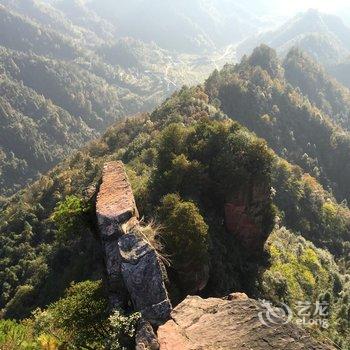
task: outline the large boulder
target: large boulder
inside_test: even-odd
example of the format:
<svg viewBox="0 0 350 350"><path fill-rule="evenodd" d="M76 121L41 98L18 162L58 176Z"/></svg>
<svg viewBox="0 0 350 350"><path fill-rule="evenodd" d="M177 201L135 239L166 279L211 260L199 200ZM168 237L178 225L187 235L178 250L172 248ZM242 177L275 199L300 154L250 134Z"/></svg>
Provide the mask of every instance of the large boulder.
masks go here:
<svg viewBox="0 0 350 350"><path fill-rule="evenodd" d="M119 239L118 244L122 260L121 263L121 271L125 285L130 294L131 300L135 309L139 311L144 318L154 325L159 325L169 318L171 310L171 306L163 278L163 272L161 267L161 263L155 251L145 239L138 233L136 227L133 232L127 233Z"/></svg>
<svg viewBox="0 0 350 350"><path fill-rule="evenodd" d="M243 350L281 349L288 350L294 350L311 349L309 350L333 349L331 346L317 342L304 330L290 323L285 323L283 319L270 325L264 325L258 317L259 313L264 311L262 307L258 301L250 299L244 294L230 295L226 300L214 298L204 299L197 296L189 296L171 312L172 319L158 329L158 339L160 346L160 350Z"/></svg>
<svg viewBox="0 0 350 350"><path fill-rule="evenodd" d="M169 318L171 310L171 305L165 285L164 267L156 252L142 236L138 216L138 212L132 190L122 162L111 162L104 165L102 181L97 198L96 211L102 248L104 253L105 267L110 305L112 309L118 308L125 309L130 299L134 310L140 312L144 320L153 325L158 325L165 322Z"/></svg>
<svg viewBox="0 0 350 350"><path fill-rule="evenodd" d="M138 213L131 187L124 169L123 162L110 162L105 165L103 171L102 180L97 197L96 208L96 212L102 248L103 249L105 264L105 270L107 278L108 292L111 308L119 308L124 309L128 301L128 294L123 281L121 273L121 258L118 245L119 238L125 233L123 225L124 225L134 218L138 219Z"/></svg>

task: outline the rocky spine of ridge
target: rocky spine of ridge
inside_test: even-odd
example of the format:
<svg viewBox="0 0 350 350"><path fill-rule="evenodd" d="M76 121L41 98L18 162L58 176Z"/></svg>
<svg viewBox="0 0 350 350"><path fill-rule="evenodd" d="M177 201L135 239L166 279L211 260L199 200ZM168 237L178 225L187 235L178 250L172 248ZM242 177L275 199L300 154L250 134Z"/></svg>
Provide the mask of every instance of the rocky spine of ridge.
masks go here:
<svg viewBox="0 0 350 350"><path fill-rule="evenodd" d="M106 277L111 308L127 309L130 300L134 311L140 312L142 316L136 334L136 350L202 350L206 349L241 350L281 349L290 350L308 349L319 350L333 349L331 346L317 342L304 330L282 319L278 320L271 324L264 324L258 316L266 311L258 301L249 298L243 293L236 293L222 299L216 298L203 299L198 296L189 296L173 310L165 284L166 276L165 269L156 252L142 235L139 220L139 216L132 189L122 162L111 162L104 165L102 180L97 198L96 209L99 231L104 257ZM248 245L253 245L254 239L262 242L256 224L253 224L246 212L247 200L244 196L225 205L227 231L242 231L240 239ZM256 187L253 192L261 194L256 198L266 198L266 191Z"/></svg>
<svg viewBox="0 0 350 350"><path fill-rule="evenodd" d="M165 269L156 252L142 236L139 221L139 216L133 194L123 163L119 162L111 162L104 165L102 181L97 198L96 209L100 238L104 257L106 277L111 309L126 309L130 300L134 311L140 312L142 316L138 333L138 343L157 344L152 327L160 325L169 319L172 308L165 285Z"/></svg>

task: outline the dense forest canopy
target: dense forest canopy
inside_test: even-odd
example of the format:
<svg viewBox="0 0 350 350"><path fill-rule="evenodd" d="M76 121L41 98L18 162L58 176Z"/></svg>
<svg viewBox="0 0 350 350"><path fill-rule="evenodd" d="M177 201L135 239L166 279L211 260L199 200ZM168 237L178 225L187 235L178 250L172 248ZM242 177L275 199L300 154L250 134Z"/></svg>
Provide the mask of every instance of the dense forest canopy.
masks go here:
<svg viewBox="0 0 350 350"><path fill-rule="evenodd" d="M104 20L81 2L58 2L53 5L38 1L3 0L0 9L0 23L2 34L0 41L0 77L3 88L1 118L0 170L1 196L10 195L43 173L47 171L60 160L102 132L116 120L139 111L148 111L183 83L197 82L215 66L213 62L198 63L198 70L190 67L197 57L185 57L181 61L172 53L154 44L148 44L133 38L115 37L116 27L108 21ZM24 131L20 128L20 124L27 125Z"/></svg>
<svg viewBox="0 0 350 350"><path fill-rule="evenodd" d="M250 57L244 58L240 64L234 65L226 65L221 72L215 71L206 82L206 90L212 101L218 100L222 110L267 140L272 148L281 156L302 167L308 172L320 180L323 185L334 193L340 201L349 199L348 177L349 173L349 135L346 129L341 129L342 124L348 129L347 113L346 104L342 105L343 113L335 113L336 102L333 96L338 94L339 98L347 99L346 94L342 98L341 88L337 88L338 84L331 85L331 80L323 79L317 87L319 91L317 98L313 99L317 93L314 89L310 89L314 95L308 98L308 85L312 85L312 79L308 65L301 62L304 66L300 68L300 62L294 62L299 56L292 53L288 56L284 69L275 51L264 45L256 49ZM302 80L298 82L298 75L295 71L295 67L306 70L302 75ZM323 89L328 89L328 93L323 93L321 102L319 98ZM328 97L330 109L324 107ZM322 69L316 78L322 77ZM309 73L310 79L304 79ZM323 110L316 107L318 104ZM304 96L301 91L306 91ZM324 113L328 110L331 114ZM348 95L347 90L343 92Z"/></svg>

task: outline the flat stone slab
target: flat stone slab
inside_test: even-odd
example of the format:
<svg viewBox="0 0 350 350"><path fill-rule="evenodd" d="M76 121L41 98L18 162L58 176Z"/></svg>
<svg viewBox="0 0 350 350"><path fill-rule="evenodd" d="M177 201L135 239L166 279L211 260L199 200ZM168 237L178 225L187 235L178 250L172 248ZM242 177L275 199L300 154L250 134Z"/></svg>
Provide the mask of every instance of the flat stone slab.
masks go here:
<svg viewBox="0 0 350 350"><path fill-rule="evenodd" d="M336 350L331 345L318 342L305 330L291 323L286 324L283 319L272 324L263 324L259 318L259 313L266 312L258 301L249 299L243 294L229 296L231 300L226 300L213 298L203 299L197 296L189 296L172 311L170 320L158 328L158 339L161 350L263 350L267 349L272 350Z"/></svg>
<svg viewBox="0 0 350 350"><path fill-rule="evenodd" d="M107 236L111 234L110 230L115 230L117 225L122 225L130 219L134 217L138 218L138 213L132 189L125 170L123 163L118 161L106 163L103 169L102 182L99 191L96 204L96 211L99 225L103 233Z"/></svg>

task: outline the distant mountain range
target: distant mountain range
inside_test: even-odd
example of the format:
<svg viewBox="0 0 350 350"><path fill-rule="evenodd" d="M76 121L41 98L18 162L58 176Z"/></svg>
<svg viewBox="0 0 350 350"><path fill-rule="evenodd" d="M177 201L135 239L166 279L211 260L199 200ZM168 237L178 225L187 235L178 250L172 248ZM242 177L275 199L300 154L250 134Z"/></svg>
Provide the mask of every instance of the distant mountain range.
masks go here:
<svg viewBox="0 0 350 350"><path fill-rule="evenodd" d="M223 65L230 50L224 54L218 53L215 57L190 55L179 56L153 43L146 43L136 38L124 38L119 35L118 25L102 18L96 12L79 1L58 1L50 3L33 0L0 0L0 61L2 90L1 103L0 133L2 137L0 143L0 195L10 195L40 174L46 171L72 151L97 135L118 119L131 114L150 109L182 85L200 81L217 65Z"/></svg>
<svg viewBox="0 0 350 350"><path fill-rule="evenodd" d="M126 2L122 0L94 0L88 5L98 14L116 25L118 34L122 36L131 36L147 42L154 42L165 49L183 52L207 52L225 45L236 43L253 33L261 26L258 19L251 13L233 2L226 1L222 2L215 1L195 0L191 1L181 0L175 2L170 0L134 0Z"/></svg>
<svg viewBox="0 0 350 350"><path fill-rule="evenodd" d="M280 55L284 55L293 47L297 47L305 51L321 63L325 64L329 64L342 61L350 54L350 30L339 17L332 15L324 14L316 10L312 10L299 14L285 24L273 31L265 32L248 39L239 45L237 49L238 55L248 54L258 45L262 43L270 46L276 49Z"/></svg>

